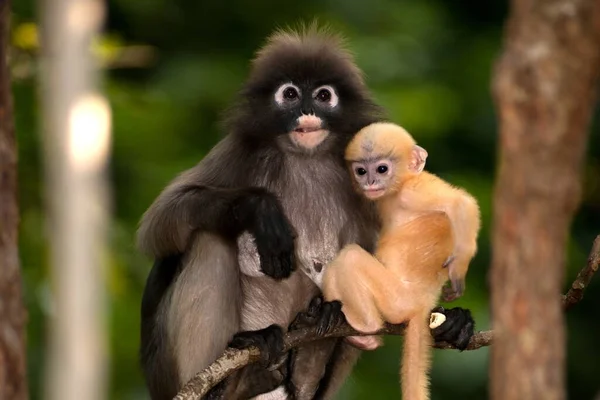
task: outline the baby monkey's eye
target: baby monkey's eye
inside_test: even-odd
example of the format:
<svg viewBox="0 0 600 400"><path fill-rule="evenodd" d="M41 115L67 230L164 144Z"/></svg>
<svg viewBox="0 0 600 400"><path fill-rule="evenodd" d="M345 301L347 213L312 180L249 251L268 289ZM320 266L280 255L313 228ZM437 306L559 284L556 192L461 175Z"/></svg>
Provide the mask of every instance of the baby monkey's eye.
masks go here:
<svg viewBox="0 0 600 400"><path fill-rule="evenodd" d="M366 169L365 169L361 167L357 168L356 171L357 175L361 175L361 176L366 174L367 173Z"/></svg>
<svg viewBox="0 0 600 400"><path fill-rule="evenodd" d="M388 167L385 165L380 165L379 167L378 165L377 171L378 173L383 174L387 172L388 171Z"/></svg>

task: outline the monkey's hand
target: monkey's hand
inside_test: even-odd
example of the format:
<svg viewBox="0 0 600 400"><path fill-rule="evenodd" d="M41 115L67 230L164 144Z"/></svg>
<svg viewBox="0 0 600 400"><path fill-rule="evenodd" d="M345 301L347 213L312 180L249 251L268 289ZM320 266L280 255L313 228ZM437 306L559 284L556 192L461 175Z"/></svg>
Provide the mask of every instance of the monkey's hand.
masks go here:
<svg viewBox="0 0 600 400"><path fill-rule="evenodd" d="M468 346L470 340L474 333L474 321L469 310L458 307L450 309L445 309L440 306L431 311L443 314L447 319L439 326L431 330L431 332L436 342L446 342L451 344L462 351Z"/></svg>
<svg viewBox="0 0 600 400"><path fill-rule="evenodd" d="M466 265L462 260L458 260L456 256L452 255L447 259L443 265L443 268L449 268L449 272L450 286L445 286L442 290L442 298L444 302L451 302L459 298L464 294L465 286L465 275L468 263Z"/></svg>
<svg viewBox="0 0 600 400"><path fill-rule="evenodd" d="M240 332L234 335L228 346L237 349L243 349L251 346L255 346L260 350L261 358L259 362L263 368L270 368L272 367L277 368L282 361L281 356L284 348L283 331L280 326L274 324L260 330Z"/></svg>
<svg viewBox="0 0 600 400"><path fill-rule="evenodd" d="M341 310L342 306L341 302L337 301L328 302L320 295L313 298L308 308L305 312L300 312L289 326L289 330L291 331L307 327L317 326L317 334L320 336L329 332L334 328L338 326L345 321L345 316Z"/></svg>
<svg viewBox="0 0 600 400"><path fill-rule="evenodd" d="M246 190L236 203L234 209L235 216L243 228L253 235L260 260L261 272L277 280L288 278L295 268L294 240L296 236L294 229L284 213L281 204L274 194L263 188L251 188Z"/></svg>
<svg viewBox="0 0 600 400"><path fill-rule="evenodd" d="M442 288L442 300L445 302L451 302L459 298L463 295L464 291L464 281L459 279L451 280L450 286L446 286Z"/></svg>

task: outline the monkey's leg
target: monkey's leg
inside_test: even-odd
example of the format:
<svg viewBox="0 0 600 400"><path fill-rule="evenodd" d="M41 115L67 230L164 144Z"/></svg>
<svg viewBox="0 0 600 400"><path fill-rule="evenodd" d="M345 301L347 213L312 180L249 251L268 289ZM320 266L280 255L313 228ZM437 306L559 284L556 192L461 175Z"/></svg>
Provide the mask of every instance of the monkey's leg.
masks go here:
<svg viewBox="0 0 600 400"><path fill-rule="evenodd" d="M327 299L342 301L342 310L349 324L359 331L366 332L372 332L382 328L384 320L394 323L403 322L408 319L413 308L413 298L406 293L406 285L392 272L382 264L373 256L357 245L350 245L345 247L339 255L328 267L324 281L324 289Z"/></svg>
<svg viewBox="0 0 600 400"><path fill-rule="evenodd" d="M165 309L166 339L176 365L179 379L179 386L183 385L197 373L205 368L221 355L234 334L239 331L240 325L241 291L239 271L235 249L217 236L203 233L198 235L186 256L183 269L173 284L170 302Z"/></svg>
<svg viewBox="0 0 600 400"><path fill-rule="evenodd" d="M294 400L312 400L319 387L319 383L326 373L327 364L335 348L337 338L316 341L290 350L289 365L290 376L286 383L287 391ZM325 302L322 296L318 294L311 302L307 310L299 313L289 327L289 332L308 327L317 326L320 334L324 334L344 321L344 316L341 310L341 303L337 301L331 302ZM308 380L307 377L314 377Z"/></svg>
<svg viewBox="0 0 600 400"><path fill-rule="evenodd" d="M335 348L326 368L326 372L321 381L317 392L314 397L314 400L329 400L334 398L351 372L361 354L361 350L349 344L343 339L337 339Z"/></svg>

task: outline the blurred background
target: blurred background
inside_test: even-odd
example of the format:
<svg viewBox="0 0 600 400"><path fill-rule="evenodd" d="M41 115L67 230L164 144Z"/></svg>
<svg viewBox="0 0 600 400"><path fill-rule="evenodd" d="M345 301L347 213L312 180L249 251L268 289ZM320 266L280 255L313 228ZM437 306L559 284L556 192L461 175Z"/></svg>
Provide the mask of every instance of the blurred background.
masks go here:
<svg viewBox="0 0 600 400"><path fill-rule="evenodd" d="M309 0L283 3L275 0L201 0L111 0L105 35L93 46L105 72L104 89L111 103L113 118L113 150L111 164L113 220L111 224L110 264L104 275L109 296L110 399L146 399L147 395L138 363L140 299L151 262L137 253L133 244L138 219L160 191L177 173L197 163L220 138L219 117L245 79L252 55L275 28L319 18L346 35L377 101L387 108L390 119L405 126L429 152L428 169L453 183L463 186L477 197L482 208L483 224L479 252L470 269L465 296L451 305L471 308L479 329L489 329L488 292L489 241L497 131L490 86L494 62L501 49L502 29L508 6L504 1L382 0ZM48 232L45 232L40 157L37 58L39 44L36 3L32 0L13 1L12 66L16 125L19 148L19 190L21 213L20 250L29 318L28 333L28 365L31 399L41 399L45 350L46 318L53 310L49 287ZM600 308L600 284L597 277L585 293L585 299L568 313L568 398L591 399L600 389L597 373L600 369L600 320L594 318ZM487 399L488 348L471 352L435 351L432 378L432 399ZM585 171L585 190L570 238L565 288L584 264L594 236L600 232L600 141L597 106ZM339 399L399 398L398 369L401 338L386 337L386 346L374 352L365 353L340 395Z"/></svg>

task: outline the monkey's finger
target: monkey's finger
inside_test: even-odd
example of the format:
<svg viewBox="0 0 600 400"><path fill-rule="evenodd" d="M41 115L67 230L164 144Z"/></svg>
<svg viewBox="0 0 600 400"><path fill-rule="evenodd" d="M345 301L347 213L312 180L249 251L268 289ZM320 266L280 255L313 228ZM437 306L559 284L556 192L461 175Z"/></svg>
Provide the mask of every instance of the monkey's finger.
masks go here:
<svg viewBox="0 0 600 400"><path fill-rule="evenodd" d="M450 255L452 256L449 256L447 260L446 260L442 266L442 268L447 268L455 259L456 258L455 255Z"/></svg>
<svg viewBox="0 0 600 400"><path fill-rule="evenodd" d="M451 278L452 288L455 293L457 297L461 297L463 295L465 287L465 283L464 279L458 278Z"/></svg>
<svg viewBox="0 0 600 400"><path fill-rule="evenodd" d="M430 322L429 327L432 329L439 327L446 319L445 315L442 313L432 313L430 317Z"/></svg>
<svg viewBox="0 0 600 400"><path fill-rule="evenodd" d="M442 291L442 297L443 301L447 302L451 302L455 300L459 297L452 287L444 287Z"/></svg>
<svg viewBox="0 0 600 400"><path fill-rule="evenodd" d="M445 310L443 306L440 305L440 306L435 307L432 311L431 309L431 313L439 313L444 314Z"/></svg>
<svg viewBox="0 0 600 400"><path fill-rule="evenodd" d="M341 310L341 302L337 301L331 302L324 302L323 307L322 315L318 323L317 328L317 334L321 336L327 333L337 326L341 322L343 314Z"/></svg>
<svg viewBox="0 0 600 400"><path fill-rule="evenodd" d="M312 316L313 317L317 317L319 314L321 310L322 305L324 301L323 297L320 294L312 299L310 303L307 311L308 315Z"/></svg>

